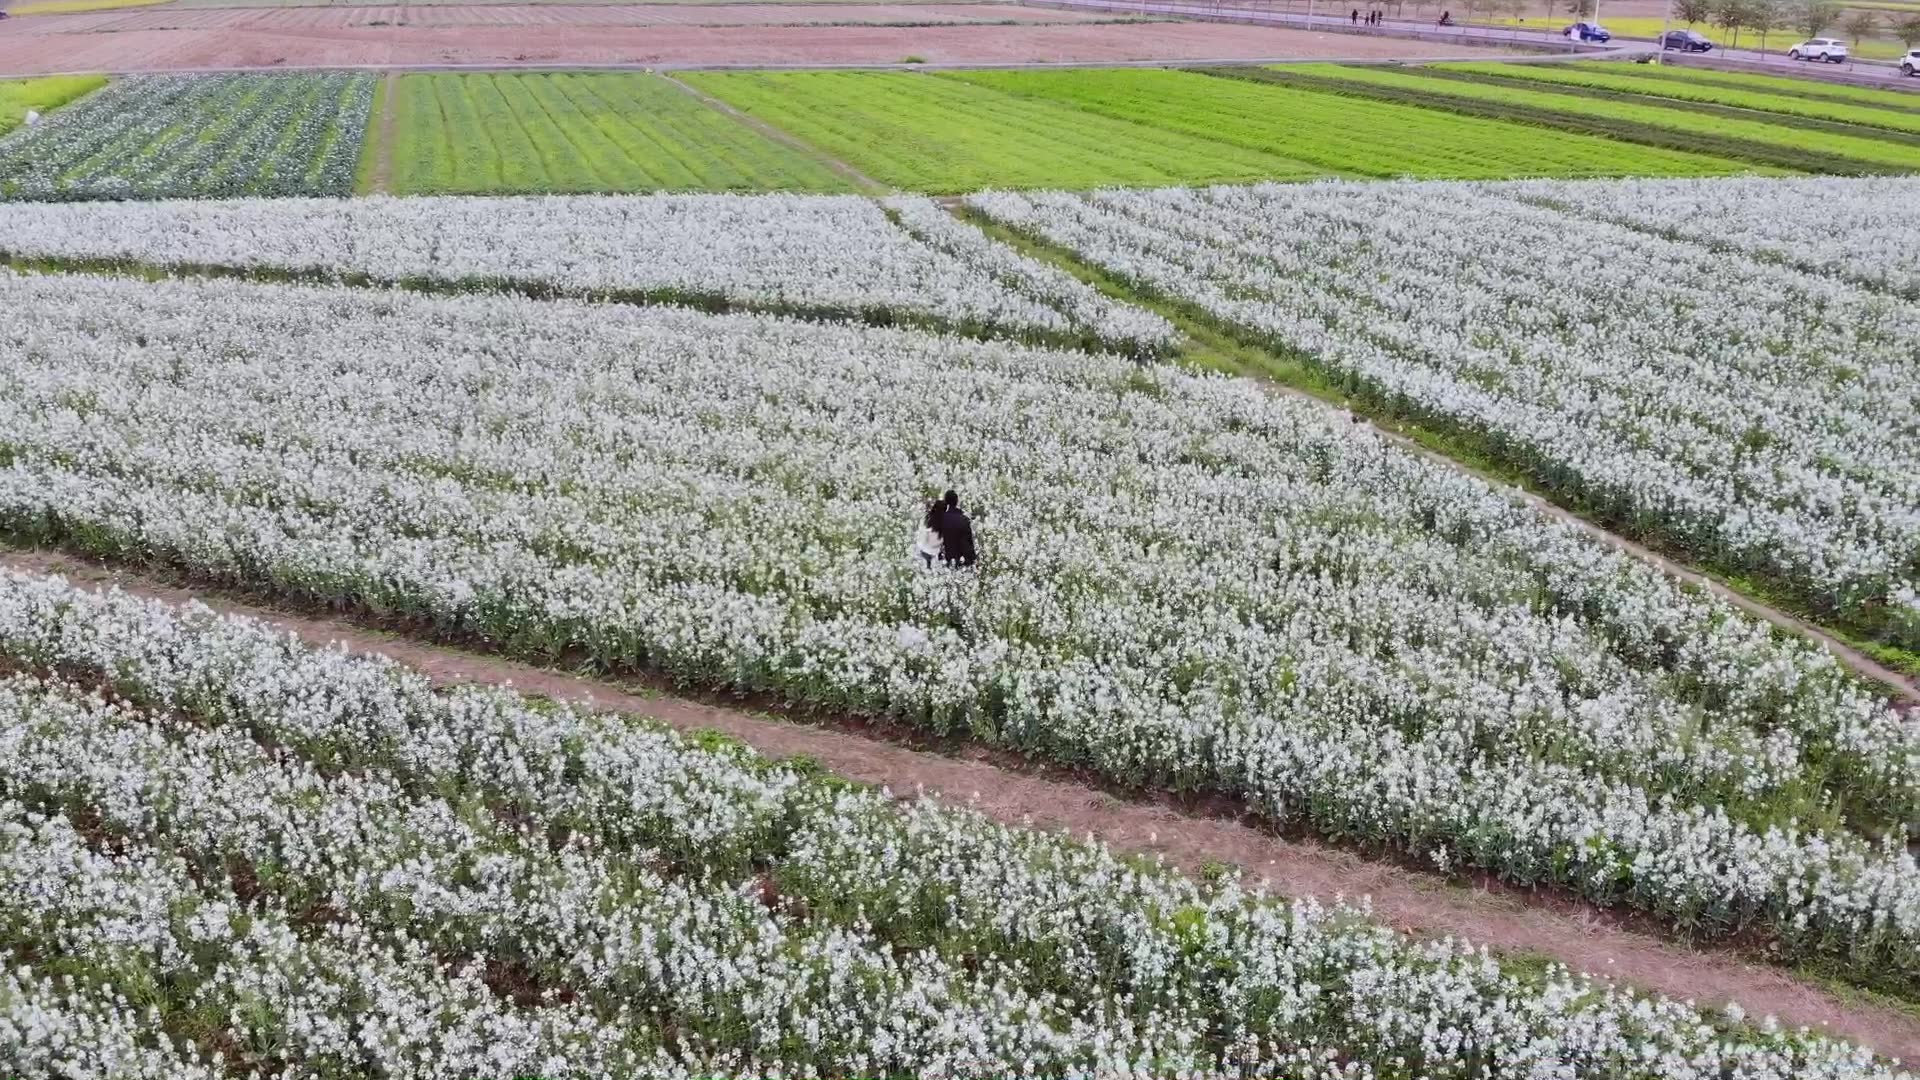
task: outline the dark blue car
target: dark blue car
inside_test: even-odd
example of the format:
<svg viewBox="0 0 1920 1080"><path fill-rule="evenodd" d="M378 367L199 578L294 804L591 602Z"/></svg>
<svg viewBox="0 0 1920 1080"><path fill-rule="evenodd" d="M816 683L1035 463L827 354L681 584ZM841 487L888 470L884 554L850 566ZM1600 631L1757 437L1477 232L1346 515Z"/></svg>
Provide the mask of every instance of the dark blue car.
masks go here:
<svg viewBox="0 0 1920 1080"><path fill-rule="evenodd" d="M1570 39L1586 42L1608 42L1611 38L1610 32L1603 27L1595 23L1581 21L1567 26L1562 32Z"/></svg>

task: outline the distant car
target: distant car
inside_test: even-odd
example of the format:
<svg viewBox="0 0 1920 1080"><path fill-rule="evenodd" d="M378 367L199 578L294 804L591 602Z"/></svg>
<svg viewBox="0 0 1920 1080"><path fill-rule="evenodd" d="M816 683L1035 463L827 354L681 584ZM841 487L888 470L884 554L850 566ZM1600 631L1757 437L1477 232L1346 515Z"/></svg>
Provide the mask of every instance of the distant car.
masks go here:
<svg viewBox="0 0 1920 1080"><path fill-rule="evenodd" d="M1608 42L1611 38L1611 33L1599 24L1582 21L1570 25L1564 28L1563 34L1570 39L1586 42Z"/></svg>
<svg viewBox="0 0 1920 1080"><path fill-rule="evenodd" d="M1845 43L1836 39L1824 38L1814 38L1791 47L1788 51L1788 57L1795 60L1822 61L1837 63L1845 61L1848 57L1848 49Z"/></svg>
<svg viewBox="0 0 1920 1080"><path fill-rule="evenodd" d="M1920 75L1920 49L1914 49L1907 52L1900 62L1900 69L1902 73L1908 76Z"/></svg>
<svg viewBox="0 0 1920 1080"><path fill-rule="evenodd" d="M1704 36L1693 30L1669 30L1660 38L1662 50L1679 50L1685 52L1708 52L1714 47L1712 42Z"/></svg>

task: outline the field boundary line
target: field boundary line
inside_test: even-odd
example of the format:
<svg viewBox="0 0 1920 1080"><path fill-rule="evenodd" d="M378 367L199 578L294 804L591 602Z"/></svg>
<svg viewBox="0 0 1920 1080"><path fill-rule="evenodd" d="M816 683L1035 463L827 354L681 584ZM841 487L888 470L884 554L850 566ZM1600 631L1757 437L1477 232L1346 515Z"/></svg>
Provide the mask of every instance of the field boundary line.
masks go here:
<svg viewBox="0 0 1920 1080"><path fill-rule="evenodd" d="M1274 372L1275 365L1251 370L1224 355L1238 348L1283 361L1272 349L1198 316L1175 301L1150 302L1145 292L1118 283L1109 275L1055 244L999 224L957 201L941 204L994 237L1008 242L1024 254L1062 268L1111 297L1156 312L1169 319L1192 345L1175 361L1202 368L1226 367L1273 392L1345 412L1364 422L1392 443L1429 460L1469 473L1532 510L1576 527L1587 535L1682 582L1724 600L1748 614L1819 645L1862 678L1882 685L1911 722L1920 723L1920 681L1877 661L1822 626L1748 595L1713 573L1599 525L1523 481L1507 478L1427 444L1419 436L1437 437L1441 434L1414 420L1398 418L1362 399L1318 392ZM1222 353L1226 363L1211 363L1205 354L1196 355L1192 344L1207 352Z"/></svg>
<svg viewBox="0 0 1920 1080"><path fill-rule="evenodd" d="M392 193L393 147L397 124L395 98L399 91L400 73L389 71L384 78L385 90L381 102L381 111L377 130L378 146L376 150L374 174L370 186L375 193Z"/></svg>
<svg viewBox="0 0 1920 1080"><path fill-rule="evenodd" d="M868 727L851 718L810 714L791 719L722 704L729 696L717 692L705 700L657 685L589 678L376 629L350 617L314 617L183 586L164 570L152 575L133 567L96 563L55 551L0 546L0 567L66 577L78 587L120 591L181 606L198 602L217 612L253 618L322 648L339 643L354 652L382 654L442 685L502 685L518 692L589 705L596 711L637 716L685 732L716 731L771 759L803 757L844 778L884 789L900 800L923 794L979 812L1000 824L1091 838L1118 852L1157 858L1189 875L1224 866L1238 867L1246 884L1263 883L1280 896L1369 899L1374 919L1412 936L1464 938L1523 964L1545 960L1710 1008L1736 999L1752 1015L1773 1015L1790 1027L1805 1025L1906 1060L1920 1054L1920 1015L1823 986L1723 947L1696 948L1664 940L1618 914L1553 892L1519 890L1482 878L1463 885L1440 875L1265 831L1217 804L1185 809L1164 793L1122 795L967 742L946 753L913 744L909 731Z"/></svg>
<svg viewBox="0 0 1920 1080"><path fill-rule="evenodd" d="M779 143L813 158L849 180L862 194L875 195L893 194L893 189L862 172L850 164L829 154L810 143L768 122L753 116L716 97L664 72L658 72L658 77L697 99L708 107Z"/></svg>

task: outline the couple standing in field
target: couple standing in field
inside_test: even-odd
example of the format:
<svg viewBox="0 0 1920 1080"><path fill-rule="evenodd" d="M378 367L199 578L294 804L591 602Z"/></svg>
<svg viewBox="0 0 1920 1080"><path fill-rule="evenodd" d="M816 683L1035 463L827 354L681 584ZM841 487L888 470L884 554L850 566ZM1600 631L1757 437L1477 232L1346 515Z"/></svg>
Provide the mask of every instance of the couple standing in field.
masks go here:
<svg viewBox="0 0 1920 1080"><path fill-rule="evenodd" d="M971 519L960 509L958 492L947 490L943 497L930 503L914 540L914 553L928 569L932 568L936 561L948 567L973 567L977 561Z"/></svg>

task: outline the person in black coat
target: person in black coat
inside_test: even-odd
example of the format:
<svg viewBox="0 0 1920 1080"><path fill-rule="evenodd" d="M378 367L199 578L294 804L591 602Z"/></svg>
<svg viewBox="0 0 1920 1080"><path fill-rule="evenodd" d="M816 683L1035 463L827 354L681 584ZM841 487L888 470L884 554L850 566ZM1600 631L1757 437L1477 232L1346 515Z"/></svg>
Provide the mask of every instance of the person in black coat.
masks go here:
<svg viewBox="0 0 1920 1080"><path fill-rule="evenodd" d="M970 518L960 509L958 493L949 489L942 500L945 508L936 527L942 542L941 558L946 565L956 567L972 567L976 561L975 542Z"/></svg>

